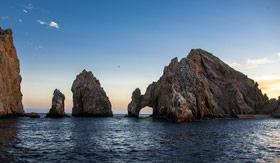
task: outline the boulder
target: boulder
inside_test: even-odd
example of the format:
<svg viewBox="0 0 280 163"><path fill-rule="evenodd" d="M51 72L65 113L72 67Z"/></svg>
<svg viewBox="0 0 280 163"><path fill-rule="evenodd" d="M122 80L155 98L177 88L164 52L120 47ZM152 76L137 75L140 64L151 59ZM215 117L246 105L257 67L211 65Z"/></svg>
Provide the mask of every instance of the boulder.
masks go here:
<svg viewBox="0 0 280 163"><path fill-rule="evenodd" d="M30 112L32 113L27 113L26 112L25 117L34 118L40 118L40 115L38 113Z"/></svg>
<svg viewBox="0 0 280 163"><path fill-rule="evenodd" d="M11 29L3 30L0 27L0 117L15 116L24 116L23 103L22 105L21 81L22 79L20 73L20 67L19 58L18 60L16 49L13 43L13 33Z"/></svg>
<svg viewBox="0 0 280 163"><path fill-rule="evenodd" d="M72 115L75 116L91 116L104 117L113 116L111 108L111 104L105 92L101 86L99 80L94 77L91 71L88 71L84 70L78 75L73 83L71 91L73 92L73 104Z"/></svg>
<svg viewBox="0 0 280 163"><path fill-rule="evenodd" d="M70 117L65 113L64 104L65 98L64 94L59 91L61 90L55 89L53 95L52 102L52 106L49 112L46 116L46 118L57 118Z"/></svg>
<svg viewBox="0 0 280 163"><path fill-rule="evenodd" d="M179 61L175 57L168 66L165 66L163 74L158 81L149 85L144 95L141 95L141 92L138 88L133 92L132 99L128 106L128 116L136 117L139 115L139 111L146 106L153 107L153 117L166 119L175 122L186 122L198 119L232 117L236 117L236 114L255 114L269 102L267 96L262 94L261 90L258 88L258 84L243 74L235 70L210 53L200 49L192 49L188 56Z"/></svg>

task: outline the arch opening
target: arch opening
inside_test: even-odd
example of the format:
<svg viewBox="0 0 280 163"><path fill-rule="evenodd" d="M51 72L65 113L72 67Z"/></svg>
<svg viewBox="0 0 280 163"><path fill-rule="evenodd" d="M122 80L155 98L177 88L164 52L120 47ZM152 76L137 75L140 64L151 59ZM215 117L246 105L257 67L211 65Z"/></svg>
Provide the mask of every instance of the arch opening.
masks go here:
<svg viewBox="0 0 280 163"><path fill-rule="evenodd" d="M153 108L151 107L145 106L147 107L142 108L139 113L139 117L148 117L152 115L153 113Z"/></svg>

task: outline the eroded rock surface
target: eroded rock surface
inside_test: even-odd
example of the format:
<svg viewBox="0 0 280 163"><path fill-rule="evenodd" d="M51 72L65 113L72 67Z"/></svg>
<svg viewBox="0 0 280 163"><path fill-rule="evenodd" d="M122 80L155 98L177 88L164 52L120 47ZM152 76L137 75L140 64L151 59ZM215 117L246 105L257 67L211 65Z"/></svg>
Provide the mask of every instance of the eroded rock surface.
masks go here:
<svg viewBox="0 0 280 163"><path fill-rule="evenodd" d="M71 91L73 92L73 104L72 115L75 116L99 116L104 117L109 116L113 116L111 108L111 104L105 92L101 86L99 80L96 79L90 71L83 70L76 78L74 82L73 83Z"/></svg>
<svg viewBox="0 0 280 163"><path fill-rule="evenodd" d="M64 94L59 91L61 90L55 89L54 93L53 94L52 102L52 106L49 112L46 116L46 118L58 118L69 117L65 112L65 108L64 104L65 98Z"/></svg>
<svg viewBox="0 0 280 163"><path fill-rule="evenodd" d="M140 111L143 107L148 106L153 108L153 117L167 119L176 122L181 122L192 121L196 119L223 117L234 117L238 114L254 114L269 102L267 96L262 94L261 90L258 88L258 84L243 74L235 70L210 53L200 49L193 49L186 58L181 59L178 63L178 58L174 58L168 66L165 66L163 74L159 80L149 85L144 95L143 96L138 88L133 92L132 99L128 106L128 116L138 116Z"/></svg>
<svg viewBox="0 0 280 163"><path fill-rule="evenodd" d="M269 105L267 105L262 109L260 111L261 114L271 114L272 117L276 118L280 118L280 95L278 99L279 100L274 99L270 100L268 104Z"/></svg>
<svg viewBox="0 0 280 163"><path fill-rule="evenodd" d="M22 102L22 97L21 88L20 84L22 79L20 75L20 69L19 58L18 60L16 49L13 43L13 38L12 34L13 34L11 29L3 30L0 27L0 117L13 116L24 116L24 112Z"/></svg>

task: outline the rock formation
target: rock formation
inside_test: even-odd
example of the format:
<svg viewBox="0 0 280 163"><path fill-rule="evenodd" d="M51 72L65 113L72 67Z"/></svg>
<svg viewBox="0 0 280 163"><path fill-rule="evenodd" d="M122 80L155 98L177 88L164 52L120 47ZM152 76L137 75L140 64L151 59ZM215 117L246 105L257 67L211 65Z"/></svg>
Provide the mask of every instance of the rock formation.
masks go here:
<svg viewBox="0 0 280 163"><path fill-rule="evenodd" d="M73 83L71 91L73 92L73 104L72 115L75 116L100 116L102 117L113 116L111 109L111 104L105 92L101 86L99 80L96 79L90 71L83 70L76 78L74 82Z"/></svg>
<svg viewBox="0 0 280 163"><path fill-rule="evenodd" d="M273 99L271 99L268 104L269 105L267 105L262 109L260 111L261 114L271 114L272 117L276 118L280 118L280 95L278 99L279 100Z"/></svg>
<svg viewBox="0 0 280 163"><path fill-rule="evenodd" d="M53 95L52 102L52 106L49 112L46 116L46 118L57 118L70 117L65 113L64 104L65 98L64 94L63 94L59 91L61 90L55 89Z"/></svg>
<svg viewBox="0 0 280 163"><path fill-rule="evenodd" d="M31 118L40 118L40 115L37 113L32 112L30 113L26 113L25 116Z"/></svg>
<svg viewBox="0 0 280 163"><path fill-rule="evenodd" d="M148 106L153 108L153 117L166 119L176 122L183 122L192 121L196 119L223 117L234 117L238 114L254 114L269 102L267 96L262 94L261 90L258 88L258 84L243 74L235 70L210 53L200 49L193 49L186 58L183 58L179 63L177 58L174 58L169 65L165 67L162 77L157 81L149 85L144 95L143 96L138 88L133 92L132 99L128 106L128 116L137 117L140 111L143 107Z"/></svg>
<svg viewBox="0 0 280 163"><path fill-rule="evenodd" d="M18 60L16 49L13 43L12 29L2 30L0 27L0 117L11 116L24 116L24 112L22 102L21 86L20 85L22 79L20 75L20 71L19 58Z"/></svg>

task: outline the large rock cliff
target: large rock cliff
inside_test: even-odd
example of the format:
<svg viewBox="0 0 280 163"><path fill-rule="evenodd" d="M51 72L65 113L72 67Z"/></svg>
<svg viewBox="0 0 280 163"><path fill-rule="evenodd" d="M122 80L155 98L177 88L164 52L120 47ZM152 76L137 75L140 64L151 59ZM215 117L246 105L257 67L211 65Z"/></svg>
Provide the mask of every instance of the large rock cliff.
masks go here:
<svg viewBox="0 0 280 163"><path fill-rule="evenodd" d="M174 58L169 65L164 68L164 72L158 81L149 85L144 95L143 96L138 88L133 92L132 99L128 106L128 116L138 116L140 111L143 107L148 106L153 108L153 117L167 119L176 122L181 122L192 121L196 119L223 117L234 117L238 114L254 114L269 102L267 96L262 94L261 90L258 88L258 84L243 74L235 70L210 53L200 49L193 49L186 58L183 58L179 63L177 58Z"/></svg>
<svg viewBox="0 0 280 163"><path fill-rule="evenodd" d="M13 43L12 29L2 30L0 27L0 117L11 116L23 116L24 112L22 102L22 97L21 88L20 84L22 79L20 75L20 71L19 58L18 60L16 49Z"/></svg>
<svg viewBox="0 0 280 163"><path fill-rule="evenodd" d="M99 80L96 79L90 71L83 70L76 78L74 82L73 83L71 91L73 92L73 104L72 115L75 116L99 116L103 117L109 116L113 116L111 108L111 104L105 92L101 86Z"/></svg>

